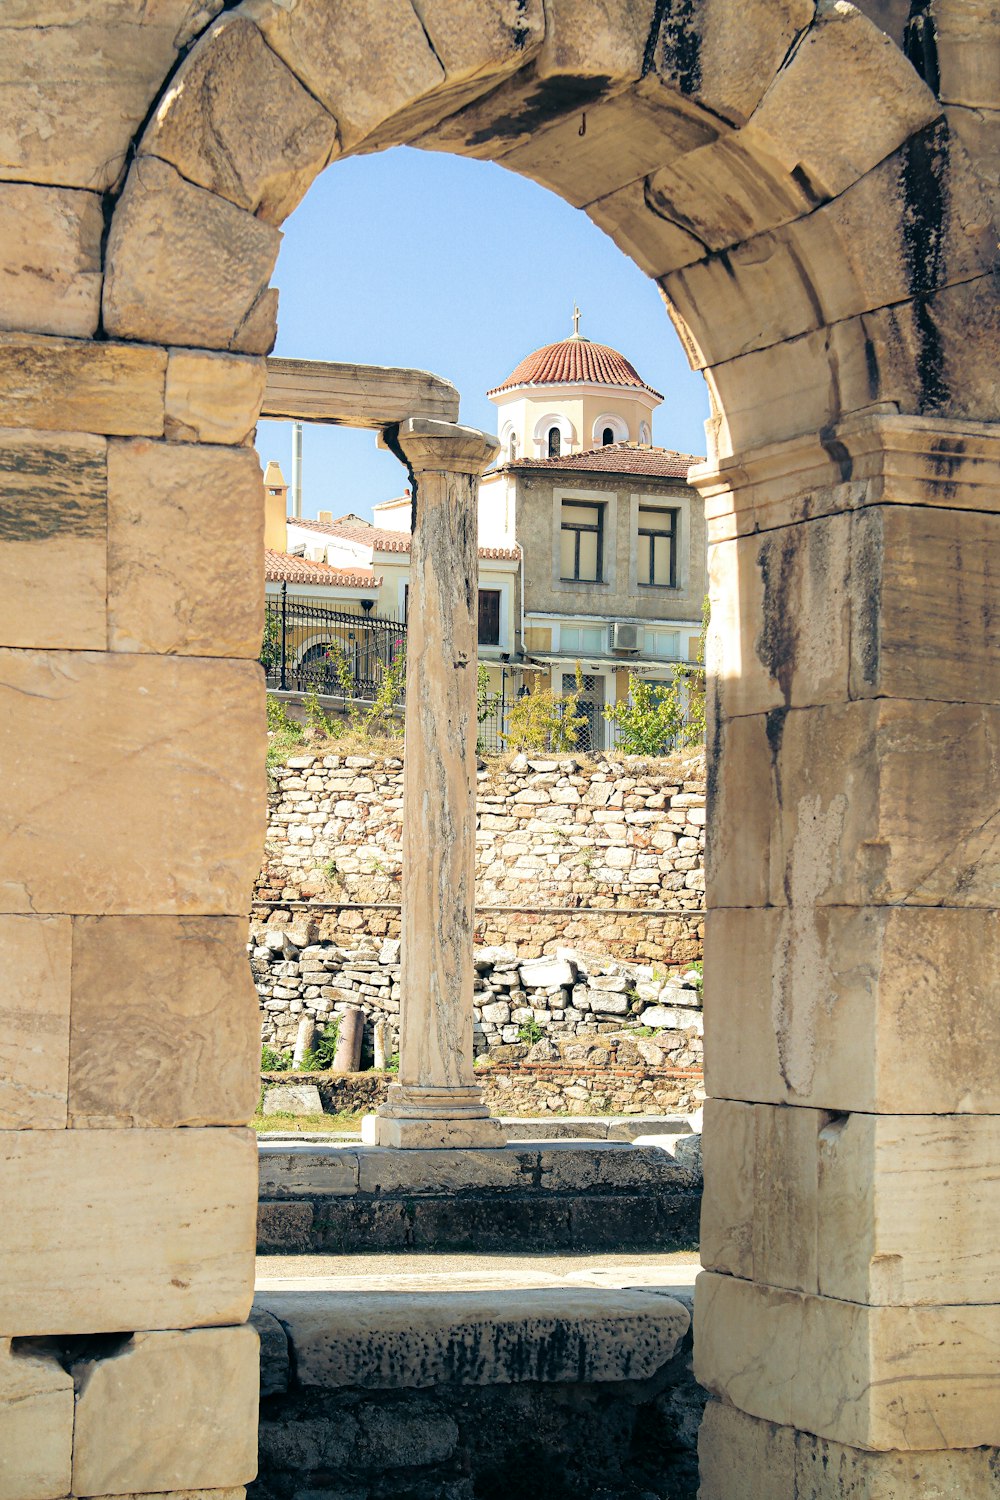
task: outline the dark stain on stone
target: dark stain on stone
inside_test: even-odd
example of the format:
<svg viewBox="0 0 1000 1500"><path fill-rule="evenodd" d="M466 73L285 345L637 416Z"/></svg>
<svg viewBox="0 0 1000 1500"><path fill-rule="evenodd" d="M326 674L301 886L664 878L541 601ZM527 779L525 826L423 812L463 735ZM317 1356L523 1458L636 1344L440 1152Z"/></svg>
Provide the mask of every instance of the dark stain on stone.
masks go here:
<svg viewBox="0 0 1000 1500"><path fill-rule="evenodd" d="M797 164L791 171L790 175L792 179L806 198L812 205L817 206L825 201L829 197L813 184L806 170L801 164Z"/></svg>
<svg viewBox="0 0 1000 1500"><path fill-rule="evenodd" d="M882 567L883 537L882 514L877 510L854 518L851 548L851 590L853 602L852 657L860 670L862 682L873 687L878 681L880 665L880 628L883 578Z"/></svg>
<svg viewBox="0 0 1000 1500"><path fill-rule="evenodd" d="M40 445L0 449L0 477L4 482L4 493L0 503L0 542L41 542L58 538L97 539L106 535L105 470L103 460Z"/></svg>
<svg viewBox="0 0 1000 1500"><path fill-rule="evenodd" d="M470 147L483 145L493 141L516 140L598 101L612 82L609 76L591 77L568 75L536 82L535 90L517 108L490 119L489 123L472 132L465 143Z"/></svg>
<svg viewBox="0 0 1000 1500"><path fill-rule="evenodd" d="M530 28L524 24L515 24L512 30L512 39L516 48L521 51L526 45L530 37ZM516 0L516 11L519 18L525 18L527 14L528 0Z"/></svg>
<svg viewBox="0 0 1000 1500"><path fill-rule="evenodd" d="M700 38L697 21L695 0L673 0L672 4L657 4L644 59L644 74L652 67L658 51L661 71L675 80L680 93L688 97L696 97L702 87L702 74L700 52ZM658 35L653 39L658 22Z"/></svg>
<svg viewBox="0 0 1000 1500"><path fill-rule="evenodd" d="M926 298L943 282L945 237L950 204L948 200L949 140L947 124L940 119L914 134L901 149L900 186L904 203L901 225L903 257L913 304L914 330L917 342L916 358L922 411L938 411L946 405L949 396L942 340Z"/></svg>
<svg viewBox="0 0 1000 1500"><path fill-rule="evenodd" d="M910 13L904 30L902 51L914 69L936 95L940 95L940 76L936 30L933 18L929 12L929 0L911 0Z"/></svg>
<svg viewBox="0 0 1000 1500"><path fill-rule="evenodd" d="M723 746L724 727L720 694L717 684L711 694L712 702L711 717L706 738L706 826L710 831L715 825L714 810L717 804L720 775L720 763Z"/></svg>
<svg viewBox="0 0 1000 1500"><path fill-rule="evenodd" d="M781 689L786 707L790 704L792 679L795 668L798 641L792 585L797 549L797 540L793 529L786 532L780 541L769 538L761 546L756 560L763 584L763 621L755 642L755 652L772 679L777 681Z"/></svg>
<svg viewBox="0 0 1000 1500"><path fill-rule="evenodd" d="M880 374L877 351L873 342L865 327L864 332L864 351L868 384L868 393L870 398L875 399L879 393L880 379Z"/></svg>
<svg viewBox="0 0 1000 1500"><path fill-rule="evenodd" d="M834 437L832 429L826 428L820 431L819 438L822 446L838 468L841 482L847 482L851 479L853 471L853 459L847 447L838 439Z"/></svg>
<svg viewBox="0 0 1000 1500"><path fill-rule="evenodd" d="M779 760L785 722L790 710L787 706L772 708L765 716L765 732L771 756L776 806L782 807L782 790L780 764ZM786 895L788 878L786 873Z"/></svg>

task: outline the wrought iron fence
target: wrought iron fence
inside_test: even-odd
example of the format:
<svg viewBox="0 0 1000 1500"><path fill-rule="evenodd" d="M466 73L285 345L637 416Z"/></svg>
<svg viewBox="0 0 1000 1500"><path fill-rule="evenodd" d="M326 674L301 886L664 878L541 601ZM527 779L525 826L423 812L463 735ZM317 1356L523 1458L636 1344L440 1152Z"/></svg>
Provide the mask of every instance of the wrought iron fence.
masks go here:
<svg viewBox="0 0 1000 1500"><path fill-rule="evenodd" d="M317 601L292 597L284 583L280 594L266 596L264 632L261 659L269 688L306 692L313 688L321 694L344 696L348 677L354 699L373 701L387 669L406 653L406 620L351 604L337 610Z"/></svg>

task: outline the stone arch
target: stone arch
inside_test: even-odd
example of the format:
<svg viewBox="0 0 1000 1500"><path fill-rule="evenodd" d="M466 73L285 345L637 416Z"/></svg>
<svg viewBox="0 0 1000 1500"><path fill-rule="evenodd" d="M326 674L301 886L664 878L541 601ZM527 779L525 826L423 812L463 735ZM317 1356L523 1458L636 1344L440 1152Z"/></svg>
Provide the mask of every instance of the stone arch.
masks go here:
<svg viewBox="0 0 1000 1500"><path fill-rule="evenodd" d="M92 1079L108 1057L98 991L71 975L64 949L79 926L102 976L174 942L239 945L238 926L255 865L262 792L244 753L261 719L253 610L232 612L233 598L254 599L259 481L242 446L261 404L263 355L273 342L278 223L336 156L401 143L495 159L581 206L660 286L693 365L705 371L713 402L710 455L698 473L712 540L714 697L710 707L714 835L709 881L708 1172L697 1353L700 1376L716 1396L703 1431L703 1500L735 1500L756 1464L788 1495L806 1471L824 1500L852 1484L875 1486L921 1450L913 1497L960 1461L970 1494L996 1456L996 1374L980 1353L1000 1314L988 1297L998 1206L991 1188L947 1278L933 1224L956 1221L979 1162L995 1162L997 1020L985 997L997 951L993 768L998 734L994 645L998 483L995 240L975 114L997 38L952 0L919 7L904 51L845 1L523 0L352 0L333 28L328 0L247 0L205 26L218 7L177 2L175 24L140 38L146 72L119 63L76 139L28 129L7 155L22 196L76 225L85 243L76 299L34 298L3 338L0 423L9 430L7 471L75 475L72 582L41 609L25 583L3 627L4 694L18 712L18 749L45 748L69 790L43 802L26 774L7 781L17 820L3 843L4 921L41 922L74 1036L73 1072L38 1105L56 1199L100 1156L115 1183L148 1185L145 1135L157 1134L158 1221L136 1229L139 1244L183 1218L198 1262L192 1125L234 1126L248 1114L249 1064L230 1090L188 1075L137 1103L134 1077ZM230 1196L213 1221L213 1284L186 1283L153 1257L123 1303L112 1277L58 1307L27 1257L16 1262L0 1335L239 1323L249 1306L245 1259L254 1184L235 1131L214 1129L211 1144ZM193 475L214 494L196 566L173 568L158 510L184 517ZM214 740L170 709L199 692L213 703ZM218 985L234 1017L249 1015L245 981L234 968ZM944 758L961 769L965 798L943 798L933 777ZM26 1221L43 1220L27 1166ZM236 560L225 541L239 529L251 540ZM179 810L201 813L193 848ZM754 1199L747 1176L783 1186ZM188 1488L242 1483L236 1471ZM912 1214L914 1180L932 1207ZM42 45L15 24L18 47ZM949 1347L947 1380L932 1351Z"/></svg>

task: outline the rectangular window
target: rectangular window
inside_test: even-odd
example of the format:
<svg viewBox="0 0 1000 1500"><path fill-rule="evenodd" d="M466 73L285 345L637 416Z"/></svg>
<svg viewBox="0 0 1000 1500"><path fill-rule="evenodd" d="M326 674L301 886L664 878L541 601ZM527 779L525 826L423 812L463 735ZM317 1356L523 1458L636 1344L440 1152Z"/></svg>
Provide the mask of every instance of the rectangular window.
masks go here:
<svg viewBox="0 0 1000 1500"><path fill-rule="evenodd" d="M676 586L676 553L677 511L641 506L638 512L638 581L640 586Z"/></svg>
<svg viewBox="0 0 1000 1500"><path fill-rule="evenodd" d="M566 581L600 582L603 568L603 506L564 501L561 508L560 556L561 578Z"/></svg>
<svg viewBox="0 0 1000 1500"><path fill-rule="evenodd" d="M500 609L501 591L492 589L480 589L478 593L478 644L495 646L500 644Z"/></svg>
<svg viewBox="0 0 1000 1500"><path fill-rule="evenodd" d="M560 628L560 652L578 652L582 654L593 654L603 652L605 643L605 631L603 626L573 627L564 624Z"/></svg>
<svg viewBox="0 0 1000 1500"><path fill-rule="evenodd" d="M680 631L673 631L651 630L647 628L645 632L646 651L655 658L680 661Z"/></svg>

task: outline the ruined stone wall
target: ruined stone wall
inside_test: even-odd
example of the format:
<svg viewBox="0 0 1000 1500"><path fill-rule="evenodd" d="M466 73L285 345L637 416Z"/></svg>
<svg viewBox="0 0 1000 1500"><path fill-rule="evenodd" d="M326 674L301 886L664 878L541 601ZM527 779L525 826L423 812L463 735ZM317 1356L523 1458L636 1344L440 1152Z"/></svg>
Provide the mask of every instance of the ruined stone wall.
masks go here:
<svg viewBox="0 0 1000 1500"><path fill-rule="evenodd" d="M513 945L475 949L474 1039L476 1052L529 1038L535 1042L619 1030L623 1025L655 1030L657 1037L694 1032L699 1053L702 1027L700 977L696 969L682 974L647 965L631 964L565 947L555 956L521 960ZM316 941L316 923L302 917L292 925L264 927L250 939L251 967L260 1000L262 1043L291 1056L303 1016L321 1028L354 1007L365 1011L365 1056L373 1055L372 1027L382 1019L397 1029L401 1003L399 939L365 939L351 948ZM650 1056L647 1061L662 1064L663 1056Z"/></svg>
<svg viewBox="0 0 1000 1500"><path fill-rule="evenodd" d="M605 758L586 765L572 758L516 757L507 768L493 761L479 770L477 841L477 940L489 946L513 941L519 957L533 957L567 943L603 950L618 958L681 968L701 956L704 874L705 780L703 756L667 759ZM398 937L402 812L402 763L395 759L302 755L273 772L264 865L257 884L255 918L280 923L281 903L307 901L323 914L319 938L345 943L347 933Z"/></svg>
<svg viewBox="0 0 1000 1500"><path fill-rule="evenodd" d="M478 772L477 905L485 906L600 908L608 911L667 906L688 913L702 909L705 796L704 757L694 754L682 759L603 758L589 765L570 757L516 757L507 767L491 761ZM402 761L371 756L300 755L273 771L265 859L255 895L267 901L318 900L371 904L398 901L401 875Z"/></svg>

